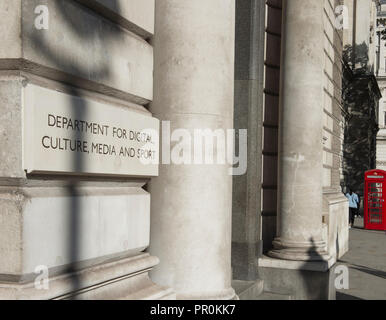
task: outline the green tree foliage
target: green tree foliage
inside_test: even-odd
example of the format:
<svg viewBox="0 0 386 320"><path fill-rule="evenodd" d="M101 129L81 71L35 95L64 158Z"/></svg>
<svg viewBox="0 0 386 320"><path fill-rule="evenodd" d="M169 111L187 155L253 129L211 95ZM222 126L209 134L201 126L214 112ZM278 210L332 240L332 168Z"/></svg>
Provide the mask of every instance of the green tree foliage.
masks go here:
<svg viewBox="0 0 386 320"><path fill-rule="evenodd" d="M379 31L377 31L377 34L379 37L380 35L382 40L386 40L386 18L381 18L377 19L377 25L378 29L379 27L383 28Z"/></svg>

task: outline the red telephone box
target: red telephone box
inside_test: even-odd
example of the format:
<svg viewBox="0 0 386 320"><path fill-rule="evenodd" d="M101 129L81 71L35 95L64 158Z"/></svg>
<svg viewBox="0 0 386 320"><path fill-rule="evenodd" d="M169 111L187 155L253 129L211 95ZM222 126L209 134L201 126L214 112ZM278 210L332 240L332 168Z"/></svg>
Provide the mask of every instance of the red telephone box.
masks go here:
<svg viewBox="0 0 386 320"><path fill-rule="evenodd" d="M372 170L365 173L364 202L364 225L365 229L370 230L379 230L386 231L386 201L385 203L386 195L386 171L380 170Z"/></svg>

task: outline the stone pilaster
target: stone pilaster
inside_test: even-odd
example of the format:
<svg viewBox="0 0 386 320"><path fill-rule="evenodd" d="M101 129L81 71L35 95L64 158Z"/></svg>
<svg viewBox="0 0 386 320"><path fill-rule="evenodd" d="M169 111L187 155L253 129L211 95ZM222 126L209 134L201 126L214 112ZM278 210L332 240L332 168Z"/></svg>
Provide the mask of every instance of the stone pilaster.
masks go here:
<svg viewBox="0 0 386 320"><path fill-rule="evenodd" d="M233 278L239 280L257 280L257 261L256 257L262 250L262 242L260 237L261 223L259 217L261 203L262 159L262 135L264 94L263 90L264 76L265 33L266 19L265 2L258 0L251 1L236 1L236 8L235 92L234 125L236 129L248 129L248 164L246 174L233 177L233 202L232 225L232 260Z"/></svg>

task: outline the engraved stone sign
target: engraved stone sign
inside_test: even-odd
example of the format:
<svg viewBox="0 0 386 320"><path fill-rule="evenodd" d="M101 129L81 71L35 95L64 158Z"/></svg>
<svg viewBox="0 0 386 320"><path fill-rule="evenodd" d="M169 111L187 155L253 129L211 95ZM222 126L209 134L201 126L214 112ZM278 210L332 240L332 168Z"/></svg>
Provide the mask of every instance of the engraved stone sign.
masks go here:
<svg viewBox="0 0 386 320"><path fill-rule="evenodd" d="M158 176L159 145L158 135L160 122L149 114L133 111L126 107L108 104L83 97L78 97L29 84L24 88L24 161L23 166L27 173L51 173L56 174L134 176Z"/></svg>

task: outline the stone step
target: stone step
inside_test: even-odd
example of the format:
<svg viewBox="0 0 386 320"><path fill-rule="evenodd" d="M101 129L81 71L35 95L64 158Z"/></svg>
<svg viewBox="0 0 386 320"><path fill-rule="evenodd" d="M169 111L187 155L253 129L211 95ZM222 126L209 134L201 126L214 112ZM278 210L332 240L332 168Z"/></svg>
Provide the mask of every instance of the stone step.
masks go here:
<svg viewBox="0 0 386 320"><path fill-rule="evenodd" d="M264 283L262 280L252 281L233 280L232 283L232 287L235 289L236 293L240 300L257 300L257 298L261 295L263 291Z"/></svg>

